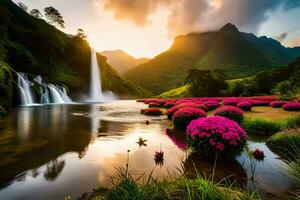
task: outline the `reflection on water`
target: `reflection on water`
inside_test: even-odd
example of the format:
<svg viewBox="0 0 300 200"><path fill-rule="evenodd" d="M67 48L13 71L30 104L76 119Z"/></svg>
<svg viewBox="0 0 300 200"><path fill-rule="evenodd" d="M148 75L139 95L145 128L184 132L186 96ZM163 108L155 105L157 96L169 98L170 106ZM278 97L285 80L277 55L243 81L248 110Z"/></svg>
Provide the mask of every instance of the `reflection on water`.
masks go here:
<svg viewBox="0 0 300 200"><path fill-rule="evenodd" d="M151 117L139 115L140 110L145 105L131 101L124 101L104 104L78 105L60 105L41 107L19 107L9 117L4 119L6 129L0 132L0 187L0 193L1 199L62 199L67 196L75 198L84 193L100 186L111 186L111 177L116 175L115 166L125 167L127 160L127 153L129 149L129 170L135 177L145 172L145 178L154 169L153 177L165 178L169 176L170 170L179 175L178 169L183 163L185 168L192 176L194 166L208 174L212 171L211 163L199 158L193 154L189 156L183 149L185 141L181 134L175 131L170 135L165 134L165 130L170 127L170 123L162 117ZM255 177L256 183L247 182L247 187L251 189L257 188L263 191L274 192L283 191L291 184L282 169L283 163L262 143L250 142L250 148L253 149L258 147L265 151L266 156L265 161L258 163ZM242 155L237 161L230 164L222 165L226 170L222 169L218 170L217 174L219 178L230 175L234 173L245 180L250 176L249 167L250 163L246 156ZM164 152L163 166L155 166L154 153L161 150ZM146 119L150 122L149 126L145 123Z"/></svg>

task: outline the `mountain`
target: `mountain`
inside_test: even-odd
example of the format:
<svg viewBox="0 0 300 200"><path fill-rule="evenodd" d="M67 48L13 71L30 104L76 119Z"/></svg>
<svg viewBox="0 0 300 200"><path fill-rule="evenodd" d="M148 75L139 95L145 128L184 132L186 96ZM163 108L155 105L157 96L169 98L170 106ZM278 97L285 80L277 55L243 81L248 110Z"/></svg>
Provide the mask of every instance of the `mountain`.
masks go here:
<svg viewBox="0 0 300 200"><path fill-rule="evenodd" d="M151 59L145 58L143 58L137 59L132 56L121 50L115 50L111 51L103 51L99 53L107 58L107 62L121 75L125 74L124 73L138 65L145 63Z"/></svg>
<svg viewBox="0 0 300 200"><path fill-rule="evenodd" d="M87 93L90 80L90 62L91 52L88 42L78 37L72 37L60 31L53 26L49 24L42 19L38 19L25 12L10 0L1 0L0 3L0 93L0 104L11 104L11 99L17 99L18 89L16 85L16 71L27 73L30 77L34 77L38 75L42 75L45 81L49 83L57 84L66 86L74 96L79 93ZM129 95L140 96L149 95L150 93L121 78L115 70L106 62L106 58L99 54L97 56L101 70L102 80L104 90L111 90L120 95L131 96Z"/></svg>
<svg viewBox="0 0 300 200"><path fill-rule="evenodd" d="M193 33L176 37L173 44L169 50L160 54L153 59L132 69L125 74L125 77L140 86L156 94L182 86L188 70L192 68L203 69L221 69L225 70L228 79L244 77L255 75L258 72L284 65L288 63L300 55L300 48L287 48L283 46L278 42L273 39L265 37L257 37L253 34L240 32L234 25L229 23L217 31L198 33Z"/></svg>

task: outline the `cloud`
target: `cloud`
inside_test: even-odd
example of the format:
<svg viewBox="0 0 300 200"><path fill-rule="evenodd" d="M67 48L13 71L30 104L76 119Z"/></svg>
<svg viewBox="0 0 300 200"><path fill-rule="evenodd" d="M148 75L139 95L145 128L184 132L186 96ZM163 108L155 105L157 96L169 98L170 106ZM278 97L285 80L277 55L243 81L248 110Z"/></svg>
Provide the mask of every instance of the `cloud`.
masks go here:
<svg viewBox="0 0 300 200"><path fill-rule="evenodd" d="M284 32L279 35L274 37L274 39L280 42L280 43L288 36L288 32L286 32L288 31Z"/></svg>
<svg viewBox="0 0 300 200"><path fill-rule="evenodd" d="M287 42L287 46L290 47L299 47L300 45L300 36L299 36L295 38L290 40L290 41Z"/></svg>
<svg viewBox="0 0 300 200"><path fill-rule="evenodd" d="M226 23L230 22L247 31L255 32L259 29L260 25L268 19L273 11L279 8L287 10L300 6L300 1L296 0L104 0L104 8L113 12L116 19L123 20L130 20L138 26L144 26L152 22L148 19L150 15L154 14L159 6L164 5L165 7L170 13L167 26L169 31L169 36L172 37L194 31L204 31L221 28Z"/></svg>
<svg viewBox="0 0 300 200"><path fill-rule="evenodd" d="M114 16L116 19L123 20L130 20L134 23L139 26L144 26L152 21L149 20L149 15L154 14L160 4L167 4L172 1L170 0L104 0L104 9L106 10L110 10L114 12Z"/></svg>

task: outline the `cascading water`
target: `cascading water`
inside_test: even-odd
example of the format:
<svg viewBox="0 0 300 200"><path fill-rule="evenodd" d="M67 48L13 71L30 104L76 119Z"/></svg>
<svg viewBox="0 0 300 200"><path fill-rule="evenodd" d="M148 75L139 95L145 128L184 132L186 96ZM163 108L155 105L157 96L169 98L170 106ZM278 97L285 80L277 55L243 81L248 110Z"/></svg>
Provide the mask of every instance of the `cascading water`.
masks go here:
<svg viewBox="0 0 300 200"><path fill-rule="evenodd" d="M90 97L91 101L99 102L103 101L103 96L104 98L102 91L101 76L97 59L96 55L96 51L93 49L91 49L91 74L90 91Z"/></svg>
<svg viewBox="0 0 300 200"><path fill-rule="evenodd" d="M44 82L41 76L37 76L34 80L34 81L36 85L37 83L40 88L40 104L58 104L71 103L72 101L68 96L65 88L61 86L56 86L52 84L48 84ZM31 86L33 83L29 81L27 75L22 73L17 73L18 77L18 85L20 93L21 105L27 106L36 104L38 103L34 101L33 93L31 89Z"/></svg>
<svg viewBox="0 0 300 200"><path fill-rule="evenodd" d="M111 91L105 92L102 91L101 76L100 69L99 71L99 66L96 55L96 51L95 50L91 48L91 72L90 91L90 96L88 101L93 102L100 102L109 101L117 99L116 97Z"/></svg>
<svg viewBox="0 0 300 200"><path fill-rule="evenodd" d="M30 105L34 104L34 99L33 94L31 88L31 84L32 84L28 79L27 75L22 73L17 73L18 81L18 86L20 94L20 97L21 105Z"/></svg>

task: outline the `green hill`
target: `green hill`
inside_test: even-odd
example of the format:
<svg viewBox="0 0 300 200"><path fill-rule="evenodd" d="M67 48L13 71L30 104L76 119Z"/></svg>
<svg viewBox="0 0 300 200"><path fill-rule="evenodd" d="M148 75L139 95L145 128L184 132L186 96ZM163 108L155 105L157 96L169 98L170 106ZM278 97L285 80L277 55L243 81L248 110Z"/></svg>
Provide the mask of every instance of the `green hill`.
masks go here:
<svg viewBox="0 0 300 200"><path fill-rule="evenodd" d="M252 34L242 33L232 24L228 24L218 31L201 33L194 33L177 37L170 49L144 64L137 66L125 74L125 77L144 88L151 91L156 94L182 86L188 70L192 68L205 69L213 69L217 68L226 70L229 79L245 77L253 75L259 72L280 66L288 63L300 55L299 48L285 48L279 43L270 38L262 37L258 38ZM277 55L280 55L279 60Z"/></svg>
<svg viewBox="0 0 300 200"><path fill-rule="evenodd" d="M9 104L11 99L16 93L16 87L14 83L15 71L27 73L32 76L42 75L46 82L63 85L67 86L71 93L84 93L88 91L90 75L90 56L91 54L89 44L84 40L78 37L68 35L60 31L53 26L49 24L42 19L38 19L25 12L10 0L1 0L0 3L0 87L0 104ZM146 96L151 94L150 93L121 78L111 67L106 61L106 58L98 54L98 58L101 69L103 86L105 90L108 89L122 95Z"/></svg>

